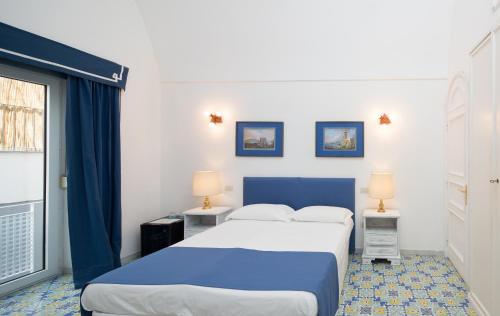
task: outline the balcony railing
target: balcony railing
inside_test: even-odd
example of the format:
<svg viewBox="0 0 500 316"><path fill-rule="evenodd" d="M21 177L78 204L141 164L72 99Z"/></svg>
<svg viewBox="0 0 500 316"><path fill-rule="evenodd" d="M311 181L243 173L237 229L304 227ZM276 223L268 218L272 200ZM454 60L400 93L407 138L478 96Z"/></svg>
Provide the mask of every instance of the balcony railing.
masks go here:
<svg viewBox="0 0 500 316"><path fill-rule="evenodd" d="M34 272L43 269L43 199L36 201L29 201L16 203L0 204L0 284L23 276Z"/></svg>

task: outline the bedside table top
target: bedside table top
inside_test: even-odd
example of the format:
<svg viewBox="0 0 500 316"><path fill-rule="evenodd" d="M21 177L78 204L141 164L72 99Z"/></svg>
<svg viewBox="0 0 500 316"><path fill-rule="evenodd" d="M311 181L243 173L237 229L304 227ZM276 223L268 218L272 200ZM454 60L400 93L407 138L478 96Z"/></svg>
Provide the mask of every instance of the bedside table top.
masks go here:
<svg viewBox="0 0 500 316"><path fill-rule="evenodd" d="M218 215L223 214L232 210L232 208L231 207L219 206L215 206L217 207L213 207L210 209L203 209L200 207L191 209L183 212L184 215Z"/></svg>
<svg viewBox="0 0 500 316"><path fill-rule="evenodd" d="M368 218L399 218L400 214L399 210L393 209L386 209L385 212L378 212L377 209L365 209L363 213L363 217Z"/></svg>
<svg viewBox="0 0 500 316"><path fill-rule="evenodd" d="M183 219L178 219L163 217L165 218L161 218L142 224L143 225L167 225L181 221L183 221Z"/></svg>

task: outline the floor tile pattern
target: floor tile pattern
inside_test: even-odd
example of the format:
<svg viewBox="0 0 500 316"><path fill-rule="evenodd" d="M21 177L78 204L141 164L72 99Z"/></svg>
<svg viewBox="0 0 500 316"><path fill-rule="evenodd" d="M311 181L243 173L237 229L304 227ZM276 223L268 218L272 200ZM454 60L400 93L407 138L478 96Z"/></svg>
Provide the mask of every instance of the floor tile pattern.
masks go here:
<svg viewBox="0 0 500 316"><path fill-rule="evenodd" d="M344 287L337 316L344 315L419 315L456 316L477 315L469 305L466 285L447 258L440 256L404 256L401 266L392 266L386 262L376 262L371 265L362 265L360 255L355 255L351 259L344 283ZM79 291L73 289L71 275L65 275L0 298L0 315L45 315L66 316L79 315Z"/></svg>
<svg viewBox="0 0 500 316"><path fill-rule="evenodd" d="M30 287L13 293L7 296L0 298L0 315L19 316L38 315L42 316L57 315L65 316L80 315L79 310L79 300L80 290L74 290L71 275L64 275L59 277Z"/></svg>
<svg viewBox="0 0 500 316"><path fill-rule="evenodd" d="M361 256L357 255L352 257L344 282L344 287L337 315L433 315L442 316L451 315L455 316L476 315L475 311L471 308L467 296L467 288L463 280L448 259L442 256L404 256L400 266L392 266L386 261L375 261L370 265L363 265Z"/></svg>

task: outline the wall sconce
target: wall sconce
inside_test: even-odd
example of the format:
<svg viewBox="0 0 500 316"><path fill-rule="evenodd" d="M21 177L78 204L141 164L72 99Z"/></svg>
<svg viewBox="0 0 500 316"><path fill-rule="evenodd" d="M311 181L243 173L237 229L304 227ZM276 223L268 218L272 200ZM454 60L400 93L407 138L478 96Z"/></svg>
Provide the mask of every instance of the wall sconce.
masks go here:
<svg viewBox="0 0 500 316"><path fill-rule="evenodd" d="M390 119L386 113L382 114L379 118L379 124L382 125L387 125L391 124L391 120Z"/></svg>
<svg viewBox="0 0 500 316"><path fill-rule="evenodd" d="M210 121L209 124L210 127L214 127L218 124L220 124L223 122L222 115L220 112L216 112L218 113L213 113L209 114Z"/></svg>

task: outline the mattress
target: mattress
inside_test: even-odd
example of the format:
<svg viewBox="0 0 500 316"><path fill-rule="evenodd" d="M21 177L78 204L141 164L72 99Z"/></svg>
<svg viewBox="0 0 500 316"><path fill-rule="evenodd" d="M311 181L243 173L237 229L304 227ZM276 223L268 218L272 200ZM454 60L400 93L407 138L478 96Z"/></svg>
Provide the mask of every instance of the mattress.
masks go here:
<svg viewBox="0 0 500 316"><path fill-rule="evenodd" d="M169 315L182 316L201 315L205 316L232 315L267 315L286 316L305 315L312 316L317 314L317 302L313 293L298 291L251 291L215 288L187 285L135 285L89 284L80 299L85 309L95 311L94 315ZM336 255L339 275L339 294L347 267L349 238L353 225L352 220L349 224L306 222L288 222L241 220L231 220L176 244L172 247L246 248L250 249L276 251L292 251L329 252Z"/></svg>

